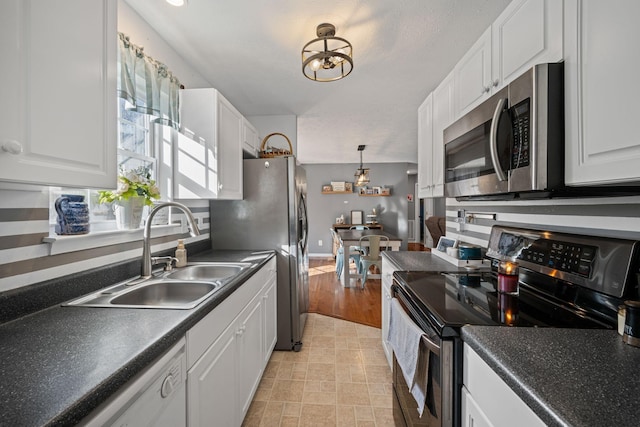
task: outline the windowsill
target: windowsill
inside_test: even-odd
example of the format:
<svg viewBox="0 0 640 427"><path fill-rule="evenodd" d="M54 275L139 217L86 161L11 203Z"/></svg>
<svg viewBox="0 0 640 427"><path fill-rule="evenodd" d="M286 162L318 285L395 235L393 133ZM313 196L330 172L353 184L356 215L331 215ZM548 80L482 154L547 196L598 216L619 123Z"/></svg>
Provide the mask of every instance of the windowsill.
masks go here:
<svg viewBox="0 0 640 427"><path fill-rule="evenodd" d="M143 228L128 230L113 230L94 232L82 235L68 235L64 236L53 234L43 238L43 243L49 243L49 255L53 255L113 245L135 241L142 240L143 236ZM159 237L188 232L187 227L182 224L170 224L166 225L152 226L152 237Z"/></svg>

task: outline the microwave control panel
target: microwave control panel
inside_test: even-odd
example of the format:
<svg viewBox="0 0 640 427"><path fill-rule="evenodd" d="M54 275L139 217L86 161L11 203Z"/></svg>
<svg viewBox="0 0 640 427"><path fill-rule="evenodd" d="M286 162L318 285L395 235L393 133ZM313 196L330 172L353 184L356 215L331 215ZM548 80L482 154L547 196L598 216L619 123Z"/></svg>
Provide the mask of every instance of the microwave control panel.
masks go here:
<svg viewBox="0 0 640 427"><path fill-rule="evenodd" d="M530 111L529 98L510 108L510 113L512 125L513 143L511 154L511 170L529 166L530 162Z"/></svg>

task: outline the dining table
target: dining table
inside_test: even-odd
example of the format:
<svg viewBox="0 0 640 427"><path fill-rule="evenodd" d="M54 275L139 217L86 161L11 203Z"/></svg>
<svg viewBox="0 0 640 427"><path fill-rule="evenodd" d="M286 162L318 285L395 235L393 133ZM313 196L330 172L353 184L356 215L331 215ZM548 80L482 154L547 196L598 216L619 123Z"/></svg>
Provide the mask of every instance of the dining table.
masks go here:
<svg viewBox="0 0 640 427"><path fill-rule="evenodd" d="M337 230L337 234L341 244L345 250L342 251L343 261L343 267L340 279L343 287L351 287L352 280L357 283L359 276L358 274L351 274L349 267L349 246L359 246L368 247L369 243L367 240L360 242L361 237L369 235L380 235L388 237L389 241L387 249L394 251L399 251L402 242L401 238L383 230L375 229L353 230ZM385 249L386 241L381 240L380 244L381 249ZM378 275L368 275L373 279Z"/></svg>

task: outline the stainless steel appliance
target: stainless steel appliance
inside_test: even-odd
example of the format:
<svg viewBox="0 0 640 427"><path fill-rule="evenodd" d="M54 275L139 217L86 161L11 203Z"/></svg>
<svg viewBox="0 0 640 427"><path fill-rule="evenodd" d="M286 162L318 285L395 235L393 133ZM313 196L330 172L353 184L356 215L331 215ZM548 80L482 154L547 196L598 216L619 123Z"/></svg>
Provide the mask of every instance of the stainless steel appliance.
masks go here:
<svg viewBox="0 0 640 427"><path fill-rule="evenodd" d="M309 307L308 270L306 183L306 174L303 168L297 165L294 156L264 159L244 159L243 172L244 199L231 201L215 200L210 201L211 215L211 237L213 249L264 250L271 249L277 252L278 336L275 349L299 351L302 345L302 335Z"/></svg>
<svg viewBox="0 0 640 427"><path fill-rule="evenodd" d="M491 271L459 273L419 272L395 272L392 293L400 302L404 310L425 333L433 345L420 347L422 352L428 352L429 366L422 381L427 384L427 405L422 417L417 416L417 403L409 393L397 360L393 361L394 415L398 426L456 426L460 425L462 374L462 344L459 330L465 324L522 327L546 327L616 329L618 307L626 299L638 299L638 283L640 242L636 241L495 226L492 231L487 254L492 265ZM499 275L496 267L504 260L516 261L519 267L518 294L498 292Z"/></svg>
<svg viewBox="0 0 640 427"><path fill-rule="evenodd" d="M513 198L517 193L530 192L546 195L564 186L564 108L563 63L536 65L444 130L445 156L445 196L460 198L470 197Z"/></svg>

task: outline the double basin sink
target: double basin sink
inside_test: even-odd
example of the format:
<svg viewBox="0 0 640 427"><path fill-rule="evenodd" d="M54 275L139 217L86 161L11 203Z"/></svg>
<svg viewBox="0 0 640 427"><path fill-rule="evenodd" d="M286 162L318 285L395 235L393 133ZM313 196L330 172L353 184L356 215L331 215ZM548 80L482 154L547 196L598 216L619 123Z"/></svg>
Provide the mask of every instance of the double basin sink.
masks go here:
<svg viewBox="0 0 640 427"><path fill-rule="evenodd" d="M192 309L221 289L228 282L252 266L250 262L207 262L205 263L192 263L182 268L166 272L146 279L140 278L115 285L76 299L63 305L67 306L129 308Z"/></svg>

